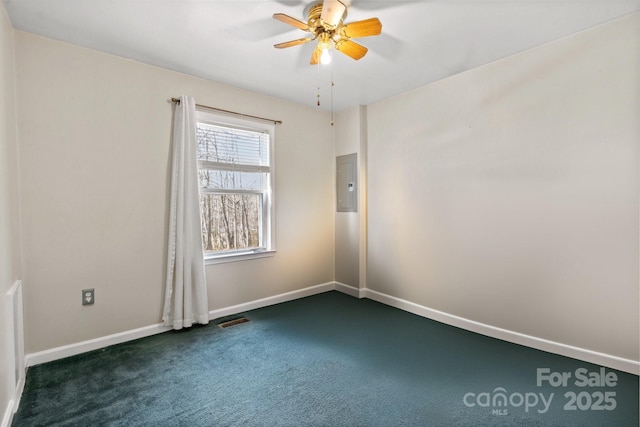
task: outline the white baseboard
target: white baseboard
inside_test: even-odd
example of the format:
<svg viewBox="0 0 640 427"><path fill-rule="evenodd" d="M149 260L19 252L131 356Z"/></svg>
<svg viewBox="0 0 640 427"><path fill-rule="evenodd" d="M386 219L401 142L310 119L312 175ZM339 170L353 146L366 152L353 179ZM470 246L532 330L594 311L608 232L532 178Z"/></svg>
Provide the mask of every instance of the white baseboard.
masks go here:
<svg viewBox="0 0 640 427"><path fill-rule="evenodd" d="M638 375L640 374L640 362L622 358L560 343L488 325L433 309L405 300L368 289L364 289L364 297L368 298L393 307L427 318L443 323L494 338L548 352L568 357Z"/></svg>
<svg viewBox="0 0 640 427"><path fill-rule="evenodd" d="M10 427L13 419L13 416L17 409L17 404L15 399L10 399L4 412L4 414L0 424L0 427Z"/></svg>
<svg viewBox="0 0 640 427"><path fill-rule="evenodd" d="M29 354L26 357L26 363L27 367L49 362L87 352L133 340L146 337L165 332L171 329L161 323L93 339L58 347L43 351Z"/></svg>
<svg viewBox="0 0 640 427"><path fill-rule="evenodd" d="M9 290L6 295L7 317L5 323L9 337L8 343L7 372L7 381L10 391L8 403L1 421L0 427L7 427L11 425L14 415L18 408L21 396L24 388L26 372L24 349L23 308L23 301L22 282L18 279Z"/></svg>
<svg viewBox="0 0 640 427"><path fill-rule="evenodd" d="M26 355L26 367L33 366L117 344L162 333L172 329L160 323L153 325L80 342ZM335 281L326 283L253 301L210 311L209 316L210 320L288 301L329 291L335 289Z"/></svg>
<svg viewBox="0 0 640 427"><path fill-rule="evenodd" d="M224 308L213 310L209 312L209 319L212 320L218 318L256 309L289 301L337 289L334 282L328 282L326 283L305 288L253 301Z"/></svg>
<svg viewBox="0 0 640 427"><path fill-rule="evenodd" d="M335 282L335 290L360 299L365 297L366 289L361 289L348 285L339 282Z"/></svg>

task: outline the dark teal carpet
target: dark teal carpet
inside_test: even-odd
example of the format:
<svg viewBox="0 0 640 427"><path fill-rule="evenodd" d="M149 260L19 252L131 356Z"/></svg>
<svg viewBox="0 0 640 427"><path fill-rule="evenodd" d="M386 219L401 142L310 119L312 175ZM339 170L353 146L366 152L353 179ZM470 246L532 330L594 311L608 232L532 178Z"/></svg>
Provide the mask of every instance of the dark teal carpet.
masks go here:
<svg viewBox="0 0 640 427"><path fill-rule="evenodd" d="M29 368L24 393L12 426L429 426L639 426L638 377L609 369L604 370L618 377L615 386L575 386L575 370L600 373L598 366L496 340L435 322L368 300L358 300L335 291L244 313L252 320L224 330L212 324L146 338ZM573 374L566 386L550 387L547 382L538 388L536 380L537 368L549 368L551 372L568 372ZM541 400L553 395L546 411ZM506 396L506 402L500 401L500 392ZM572 392L577 402L571 406Z"/></svg>

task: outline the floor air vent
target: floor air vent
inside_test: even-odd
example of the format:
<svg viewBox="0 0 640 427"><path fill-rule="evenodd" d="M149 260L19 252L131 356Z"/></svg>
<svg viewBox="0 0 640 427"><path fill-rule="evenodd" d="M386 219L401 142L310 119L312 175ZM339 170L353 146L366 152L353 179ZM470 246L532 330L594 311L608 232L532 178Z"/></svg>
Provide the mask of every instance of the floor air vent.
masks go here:
<svg viewBox="0 0 640 427"><path fill-rule="evenodd" d="M251 320L245 317L240 317L234 319L228 320L218 324L219 327L224 328L234 326L238 324L245 323L250 321Z"/></svg>

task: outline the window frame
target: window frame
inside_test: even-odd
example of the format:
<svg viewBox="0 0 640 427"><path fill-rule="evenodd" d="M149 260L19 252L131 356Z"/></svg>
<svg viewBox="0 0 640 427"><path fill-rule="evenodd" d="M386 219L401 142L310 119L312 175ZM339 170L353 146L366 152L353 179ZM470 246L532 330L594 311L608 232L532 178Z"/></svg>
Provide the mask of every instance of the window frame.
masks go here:
<svg viewBox="0 0 640 427"><path fill-rule="evenodd" d="M222 189L215 191L204 191L199 186L199 193L224 194L259 194L262 198L262 208L260 214L260 247L256 248L221 251L217 253L204 253L204 259L205 265L239 261L273 256L276 252L275 237L275 199L274 195L275 179L275 123L267 122L229 115L202 108L196 108L196 129L199 123L248 131L265 133L269 135L269 142L268 147L269 151L268 184L269 188L261 190L236 190ZM200 161L198 161L198 171L200 171ZM225 169L223 165L218 170ZM229 170L239 170L230 167ZM199 202L200 210L202 206Z"/></svg>

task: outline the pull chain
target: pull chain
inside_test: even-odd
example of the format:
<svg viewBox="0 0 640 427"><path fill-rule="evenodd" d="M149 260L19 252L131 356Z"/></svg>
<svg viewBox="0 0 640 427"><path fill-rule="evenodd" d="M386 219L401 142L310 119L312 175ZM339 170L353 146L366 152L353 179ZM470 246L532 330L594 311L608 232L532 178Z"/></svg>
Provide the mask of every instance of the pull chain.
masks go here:
<svg viewBox="0 0 640 427"><path fill-rule="evenodd" d="M334 107L333 94L334 90L333 89L335 85L333 77L333 73L332 64L329 64L330 70L330 125L334 127ZM321 73L320 62L317 65L317 106L320 107L321 105L320 97L321 97L320 93L320 89Z"/></svg>
<svg viewBox="0 0 640 427"><path fill-rule="evenodd" d="M335 85L334 83L333 76L333 72L331 69L331 78L330 93L331 113L331 120L330 122L331 126L334 126L334 114L333 95L333 89Z"/></svg>
<svg viewBox="0 0 640 427"><path fill-rule="evenodd" d="M317 105L319 108L321 104L320 101L320 65L318 62L317 67Z"/></svg>

